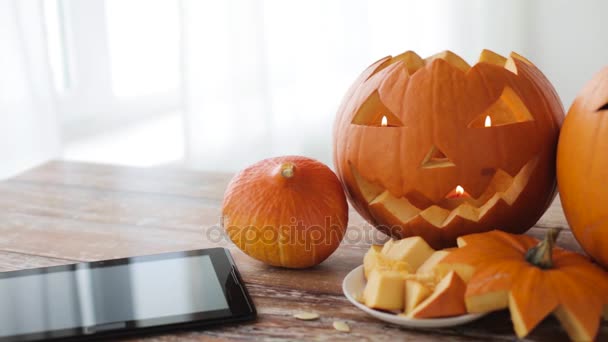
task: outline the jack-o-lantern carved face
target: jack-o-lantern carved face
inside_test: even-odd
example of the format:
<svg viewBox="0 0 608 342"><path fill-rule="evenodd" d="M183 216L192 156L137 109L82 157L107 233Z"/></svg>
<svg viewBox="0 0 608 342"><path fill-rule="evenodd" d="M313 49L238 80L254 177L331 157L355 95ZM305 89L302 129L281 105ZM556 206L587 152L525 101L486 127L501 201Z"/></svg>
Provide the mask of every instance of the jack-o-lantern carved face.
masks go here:
<svg viewBox="0 0 608 342"><path fill-rule="evenodd" d="M396 239L417 234L435 247L451 246L459 235L499 228L513 232L523 232L533 225L549 205L555 194L555 151L559 130L564 114L560 101L553 88L540 71L524 58L514 54L508 59L484 49L478 63L471 67L458 56L448 51L423 60L413 52L382 59L368 68L355 83L347 94L338 113L334 135L334 163L352 204L364 218Z"/></svg>

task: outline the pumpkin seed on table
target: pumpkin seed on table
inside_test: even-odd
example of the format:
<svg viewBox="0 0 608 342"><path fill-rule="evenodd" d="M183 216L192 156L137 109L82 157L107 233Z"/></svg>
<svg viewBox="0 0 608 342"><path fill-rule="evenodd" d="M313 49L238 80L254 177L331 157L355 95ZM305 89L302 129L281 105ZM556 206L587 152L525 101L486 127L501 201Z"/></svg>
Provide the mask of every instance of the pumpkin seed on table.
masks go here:
<svg viewBox="0 0 608 342"><path fill-rule="evenodd" d="M296 319L303 320L315 320L319 318L320 317L319 314L312 312L301 312L293 315Z"/></svg>
<svg viewBox="0 0 608 342"><path fill-rule="evenodd" d="M334 329L341 332L350 332L350 328L348 324L346 322L342 321L334 321L333 324Z"/></svg>

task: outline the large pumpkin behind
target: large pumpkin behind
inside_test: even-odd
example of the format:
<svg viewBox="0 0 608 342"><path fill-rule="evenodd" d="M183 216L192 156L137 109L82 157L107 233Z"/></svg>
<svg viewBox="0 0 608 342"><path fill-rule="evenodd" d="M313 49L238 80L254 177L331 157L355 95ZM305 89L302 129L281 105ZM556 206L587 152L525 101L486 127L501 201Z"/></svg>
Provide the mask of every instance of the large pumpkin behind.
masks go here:
<svg viewBox="0 0 608 342"><path fill-rule="evenodd" d="M566 117L559 141L557 164L557 172L560 195L565 214L575 236L586 252L604 266L608 267L608 111L608 66L597 74L585 87L574 101Z"/></svg>
<svg viewBox="0 0 608 342"><path fill-rule="evenodd" d="M395 238L419 235L435 248L454 245L457 236L499 228L516 233L524 232L536 222L554 198L556 186L554 168L557 139L564 114L559 98L551 84L537 68L524 58L514 53L508 59L484 49L478 63L471 67L458 56L448 51L423 59L411 52L379 60L364 71L348 92L338 112L334 130L334 163L351 203L362 216L379 229Z"/></svg>

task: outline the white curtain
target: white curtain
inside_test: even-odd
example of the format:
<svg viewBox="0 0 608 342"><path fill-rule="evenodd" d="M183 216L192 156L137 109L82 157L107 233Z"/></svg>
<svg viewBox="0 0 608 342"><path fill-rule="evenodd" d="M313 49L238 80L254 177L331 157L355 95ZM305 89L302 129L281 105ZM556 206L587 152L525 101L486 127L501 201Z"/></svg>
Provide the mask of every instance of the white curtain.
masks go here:
<svg viewBox="0 0 608 342"><path fill-rule="evenodd" d="M351 81L370 63L387 55L413 49L424 57L446 49L452 50L474 63L483 47L504 54L517 51L533 60L554 83L567 108L580 88L600 68L608 63L608 47L605 43L603 18L608 11L608 2L604 0L573 2L565 0L509 1L463 0L459 1L441 0L345 0L323 1L240 0L208 1L184 0L183 5L185 35L183 41L184 81L187 128L188 162L193 166L204 169L234 171L262 158L283 154L303 154L331 164L331 130L335 111Z"/></svg>
<svg viewBox="0 0 608 342"><path fill-rule="evenodd" d="M331 135L334 113L349 84L367 64L389 52L397 52L406 45L427 52L447 41L434 31L424 37L410 39L408 32L421 31L416 25L430 26L441 23L443 15L426 15L427 24L417 15L406 21L399 18L398 12L424 11L433 6L417 2L392 2L393 9L389 11L370 6L371 2L358 0L322 1L284 1L278 0L256 1L241 0L211 1L185 0L184 5L184 81L189 162L192 166L204 169L233 171L266 157L287 154L304 154L329 163L331 155ZM401 28L389 34L394 41L382 36L393 28L384 26L388 20L401 21ZM394 17L387 20L380 17L387 15ZM427 41L440 38L431 44Z"/></svg>
<svg viewBox="0 0 608 342"><path fill-rule="evenodd" d="M58 121L55 111L43 27L41 5L39 1L0 0L0 179L10 176L24 169L43 162L60 153Z"/></svg>
<svg viewBox="0 0 608 342"><path fill-rule="evenodd" d="M286 154L303 154L331 164L331 135L334 115L344 93L359 73L372 62L389 54L396 54L413 49L424 57L449 48L470 60L474 60L484 46L505 53L514 50L522 51L524 1L513 1L508 4L483 1L409 1L321 0L299 1L266 0L262 1L240 0L210 1L185 0L183 4L184 24L184 80L189 164L201 169L234 171L265 157ZM493 20L486 19L488 14L496 14Z"/></svg>
<svg viewBox="0 0 608 342"><path fill-rule="evenodd" d="M448 48L473 63L482 49L487 48L503 54L518 50L538 65L555 85L567 108L580 88L595 72L608 63L608 46L605 42L604 17L608 10L608 1L528 0L496 1L474 0L157 0L167 5L178 5L182 36L178 44L169 44L143 28L136 33L168 50L180 50L181 62L150 70L150 74L181 70L180 101L171 96L173 108L183 108L186 164L204 170L235 171L263 158L287 154L299 154L313 157L331 165L333 119L343 95L357 75L372 62L387 55L413 50L425 57ZM0 0L0 179L62 154L65 142L60 139L60 126L68 133L67 116L97 122L105 116L93 110L108 105L96 89L77 89L99 97L93 109L71 111L56 105L49 66L42 0ZM81 15L70 23L77 24L70 33L85 41L105 31L81 23L104 21L104 0L65 0L65 7L87 9L87 18ZM71 76L96 75L85 82L73 82L75 87L83 87L110 78L84 44L76 46L77 66L88 66ZM120 0L112 5L147 10L153 12L149 1ZM137 106L151 112L165 110L149 98L131 98L148 106ZM170 15L160 12L149 21L167 26ZM120 118L133 110L128 107L125 113L113 113ZM76 95L78 101L96 102ZM100 156L92 155L87 160L100 160ZM155 134L159 140L167 138L161 134Z"/></svg>

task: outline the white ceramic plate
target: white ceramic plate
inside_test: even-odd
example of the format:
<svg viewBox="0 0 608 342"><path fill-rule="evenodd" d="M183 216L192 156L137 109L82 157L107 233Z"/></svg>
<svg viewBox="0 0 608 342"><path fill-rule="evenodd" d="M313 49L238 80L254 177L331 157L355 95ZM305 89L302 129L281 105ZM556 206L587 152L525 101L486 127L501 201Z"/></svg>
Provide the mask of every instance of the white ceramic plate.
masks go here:
<svg viewBox="0 0 608 342"><path fill-rule="evenodd" d="M363 265L352 270L344 279L342 286L344 294L351 303L363 311L374 317L387 322L406 327L425 328L435 328L456 326L468 323L478 319L486 314L469 314L451 317L426 319L414 319L376 310L369 308L356 300L359 295L363 293L366 282L364 276Z"/></svg>

